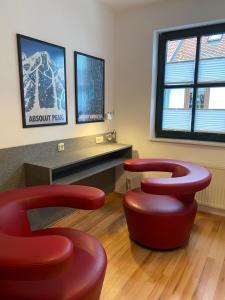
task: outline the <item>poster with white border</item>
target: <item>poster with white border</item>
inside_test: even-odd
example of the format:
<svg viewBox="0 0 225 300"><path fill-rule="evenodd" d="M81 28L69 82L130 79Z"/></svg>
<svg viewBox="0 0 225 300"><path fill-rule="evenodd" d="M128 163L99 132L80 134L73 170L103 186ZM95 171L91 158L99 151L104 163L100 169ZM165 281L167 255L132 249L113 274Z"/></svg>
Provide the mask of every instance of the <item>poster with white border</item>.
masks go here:
<svg viewBox="0 0 225 300"><path fill-rule="evenodd" d="M67 124L67 107L66 84L66 73L65 48L25 36L17 34L20 79L21 97L22 106L23 124L24 128L31 127L57 125Z"/></svg>

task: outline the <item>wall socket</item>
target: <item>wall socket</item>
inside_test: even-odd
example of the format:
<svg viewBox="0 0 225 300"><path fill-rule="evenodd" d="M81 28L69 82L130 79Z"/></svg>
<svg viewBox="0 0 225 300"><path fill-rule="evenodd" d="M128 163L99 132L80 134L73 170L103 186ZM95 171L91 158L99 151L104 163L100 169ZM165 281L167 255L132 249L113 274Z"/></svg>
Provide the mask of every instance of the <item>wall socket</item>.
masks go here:
<svg viewBox="0 0 225 300"><path fill-rule="evenodd" d="M126 191L127 191L131 190L132 186L130 185L132 185L131 180L132 179L127 177L126 180Z"/></svg>
<svg viewBox="0 0 225 300"><path fill-rule="evenodd" d="M99 136L95 138L96 142L96 144L104 143L104 136Z"/></svg>
<svg viewBox="0 0 225 300"><path fill-rule="evenodd" d="M57 146L58 152L61 152L65 150L65 146L64 143L59 143Z"/></svg>

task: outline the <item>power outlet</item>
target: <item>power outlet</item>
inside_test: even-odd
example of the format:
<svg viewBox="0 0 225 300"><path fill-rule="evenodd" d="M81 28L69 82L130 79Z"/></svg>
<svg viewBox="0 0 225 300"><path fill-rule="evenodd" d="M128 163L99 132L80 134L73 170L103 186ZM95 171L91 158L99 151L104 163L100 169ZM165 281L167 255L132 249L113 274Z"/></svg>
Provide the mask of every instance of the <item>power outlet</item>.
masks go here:
<svg viewBox="0 0 225 300"><path fill-rule="evenodd" d="M131 178L128 178L127 176L126 181L126 191L127 191L131 190L132 186L131 188L132 183L131 182Z"/></svg>
<svg viewBox="0 0 225 300"><path fill-rule="evenodd" d="M64 143L59 143L57 147L59 153L60 152L61 152L65 150L65 146Z"/></svg>
<svg viewBox="0 0 225 300"><path fill-rule="evenodd" d="M99 144L104 142L104 137L103 136L99 136L95 138L96 140L96 144Z"/></svg>

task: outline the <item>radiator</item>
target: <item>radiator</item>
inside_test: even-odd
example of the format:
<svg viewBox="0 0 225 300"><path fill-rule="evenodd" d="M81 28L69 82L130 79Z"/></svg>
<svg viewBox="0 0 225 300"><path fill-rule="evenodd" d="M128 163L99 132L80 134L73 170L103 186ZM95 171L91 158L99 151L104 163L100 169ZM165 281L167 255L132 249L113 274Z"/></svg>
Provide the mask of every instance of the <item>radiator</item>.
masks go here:
<svg viewBox="0 0 225 300"><path fill-rule="evenodd" d="M225 168L217 166L209 166L205 165L205 167L209 169L212 174L212 179L211 183L208 188L196 194L196 199L199 204L205 206L217 209L221 209L225 210Z"/></svg>

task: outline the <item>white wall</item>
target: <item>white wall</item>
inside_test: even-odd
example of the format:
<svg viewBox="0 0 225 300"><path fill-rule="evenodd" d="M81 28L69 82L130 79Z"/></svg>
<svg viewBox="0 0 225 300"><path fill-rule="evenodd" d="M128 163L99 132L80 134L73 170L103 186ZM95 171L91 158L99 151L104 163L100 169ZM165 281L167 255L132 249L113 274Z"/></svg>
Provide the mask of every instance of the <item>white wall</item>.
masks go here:
<svg viewBox="0 0 225 300"><path fill-rule="evenodd" d="M75 125L74 67L73 58L73 51L77 50L106 59L106 111L113 110L113 99L114 33L114 16L106 7L92 0L0 0L0 149L15 146L55 140L75 137L100 133L105 132L105 127L104 123L98 123ZM22 34L45 41L66 47L67 71L67 89L68 111L68 125L23 129L22 124L19 81L16 37L16 33Z"/></svg>
<svg viewBox="0 0 225 300"><path fill-rule="evenodd" d="M191 145L150 141L150 132L149 128L150 120L150 100L151 96L152 64L153 32L159 29L215 20L224 18L225 4L225 0L168 0L118 14L116 18L116 32L115 51L116 67L115 71L116 101L115 107L117 127L119 141L132 144L138 155L143 158L160 157L181 159L199 162L212 165L221 165L225 166L225 148L209 146Z"/></svg>

